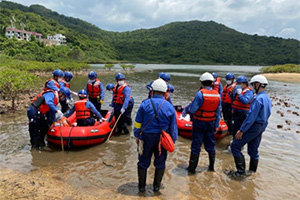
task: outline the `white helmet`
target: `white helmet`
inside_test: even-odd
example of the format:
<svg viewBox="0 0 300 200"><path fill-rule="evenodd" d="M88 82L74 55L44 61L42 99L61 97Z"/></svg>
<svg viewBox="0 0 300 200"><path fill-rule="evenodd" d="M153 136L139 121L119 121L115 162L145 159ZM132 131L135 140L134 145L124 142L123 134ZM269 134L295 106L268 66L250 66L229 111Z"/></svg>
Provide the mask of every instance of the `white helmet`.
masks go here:
<svg viewBox="0 0 300 200"><path fill-rule="evenodd" d="M163 79L159 78L159 79L154 80L152 84L151 85L151 86L153 90L154 91L163 92L163 93L167 91L167 85L165 81Z"/></svg>
<svg viewBox="0 0 300 200"><path fill-rule="evenodd" d="M250 82L251 84L257 82L258 82L264 85L268 85L268 82L266 78L264 77L266 76L260 75L255 75L255 76L251 78Z"/></svg>
<svg viewBox="0 0 300 200"><path fill-rule="evenodd" d="M206 81L214 81L214 78L211 73L206 72L202 74L200 78L200 80L201 82Z"/></svg>

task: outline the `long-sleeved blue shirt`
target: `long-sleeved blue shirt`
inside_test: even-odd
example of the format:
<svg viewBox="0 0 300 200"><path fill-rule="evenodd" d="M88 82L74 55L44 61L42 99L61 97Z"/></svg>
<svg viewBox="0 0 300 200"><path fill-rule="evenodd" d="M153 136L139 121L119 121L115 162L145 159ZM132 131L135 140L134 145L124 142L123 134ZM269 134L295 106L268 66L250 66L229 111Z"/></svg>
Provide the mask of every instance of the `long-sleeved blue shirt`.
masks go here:
<svg viewBox="0 0 300 200"><path fill-rule="evenodd" d="M59 89L55 84L53 80L51 80L47 82L46 87L47 88L48 88L54 91L59 91Z"/></svg>
<svg viewBox="0 0 300 200"><path fill-rule="evenodd" d="M99 82L100 94L100 100L104 100L105 94L105 92L102 82ZM90 82L90 80L89 80L86 86L86 89L85 89L87 92L88 94L88 85Z"/></svg>
<svg viewBox="0 0 300 200"><path fill-rule="evenodd" d="M122 107L122 108L127 109L130 98L131 92L131 88L129 86L125 86L122 92L124 95L124 101ZM115 107L115 103L113 101L113 97L112 95L112 100L110 105L113 107Z"/></svg>
<svg viewBox="0 0 300 200"><path fill-rule="evenodd" d="M100 118L101 120L102 116L95 107L90 101L87 101L85 105L86 107L87 108L92 110L90 111L96 115L99 120ZM68 110L66 114L63 116L67 117L70 117L75 111L75 106L72 107L72 108Z"/></svg>
<svg viewBox="0 0 300 200"><path fill-rule="evenodd" d="M232 101L235 99L236 95L238 95L238 98L241 103L245 105L247 104L253 99L254 95L252 91L253 90L249 90L247 91L243 94L237 94L237 88L236 87L234 91L231 95L230 93L230 99L231 97ZM238 111L239 111L239 109L233 108L232 108L233 110ZM245 110L240 110L243 111Z"/></svg>
<svg viewBox="0 0 300 200"><path fill-rule="evenodd" d="M62 81L59 83L60 87L61 88L66 87L66 84ZM72 94L71 93L69 99L70 98L71 99L72 98ZM71 92L71 90L69 91Z"/></svg>
<svg viewBox="0 0 300 200"><path fill-rule="evenodd" d="M170 134L174 142L177 140L178 136L178 131L175 113L175 110L172 104L171 104L167 101L165 101L164 97L160 95L156 95L152 97L152 99L153 103L157 112L157 113L161 127L163 130ZM155 119L155 115L150 99L145 99L141 104L138 110L135 121L134 129L134 133L135 137L139 137L141 132L142 131L147 134L156 134L160 133L160 127L156 118Z"/></svg>
<svg viewBox="0 0 300 200"><path fill-rule="evenodd" d="M247 117L241 126L240 131L245 132L252 126L254 122L263 123L264 125L264 131L268 124L268 120L271 114L271 101L264 90L256 95L250 105L250 108Z"/></svg>
<svg viewBox="0 0 300 200"><path fill-rule="evenodd" d="M191 104L189 109L190 113L194 114L198 109L198 108L202 106L204 99L203 100L203 95L201 91L198 91L195 96L194 99ZM219 127L220 116L221 108L221 97L219 100L219 104L217 109L216 112L216 116L215 127ZM210 87L204 87L209 90L214 90Z"/></svg>
<svg viewBox="0 0 300 200"><path fill-rule="evenodd" d="M43 94L43 96L45 100L45 102L49 108L50 112L50 117L52 122L55 122L56 121L55 114L57 112L58 108L54 103L54 100L55 96L53 92L47 92Z"/></svg>

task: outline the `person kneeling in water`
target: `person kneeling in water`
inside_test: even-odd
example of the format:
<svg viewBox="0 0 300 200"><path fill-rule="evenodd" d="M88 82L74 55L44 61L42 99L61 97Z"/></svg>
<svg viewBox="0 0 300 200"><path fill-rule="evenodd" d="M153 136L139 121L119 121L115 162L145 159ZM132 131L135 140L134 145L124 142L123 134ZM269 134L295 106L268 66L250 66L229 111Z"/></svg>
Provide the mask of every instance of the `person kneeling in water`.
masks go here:
<svg viewBox="0 0 300 200"><path fill-rule="evenodd" d="M87 99L87 92L83 89L79 91L78 94L79 99L76 102L75 100L74 106L63 116L67 117L71 116L76 110L76 121L78 126L92 126L95 124L95 120L92 116L91 118L91 112L96 115L96 116L99 120L100 121L105 120L97 110L93 104Z"/></svg>

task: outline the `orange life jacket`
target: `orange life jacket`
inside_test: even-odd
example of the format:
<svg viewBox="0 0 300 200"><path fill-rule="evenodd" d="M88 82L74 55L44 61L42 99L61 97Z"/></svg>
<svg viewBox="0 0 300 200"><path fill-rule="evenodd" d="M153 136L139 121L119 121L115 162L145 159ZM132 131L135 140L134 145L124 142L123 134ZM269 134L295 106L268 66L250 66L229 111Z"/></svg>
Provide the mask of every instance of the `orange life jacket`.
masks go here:
<svg viewBox="0 0 300 200"><path fill-rule="evenodd" d="M66 85L64 86L70 89L70 83L64 80L61 81Z"/></svg>
<svg viewBox="0 0 300 200"><path fill-rule="evenodd" d="M44 114L49 111L49 108L45 101L44 97L42 95L48 92L53 92L55 96L54 99L54 104L57 105L59 101L58 92L56 91L52 91L54 90L47 89L47 90L42 92L38 95L32 100L32 105L37 109L43 114Z"/></svg>
<svg viewBox="0 0 300 200"><path fill-rule="evenodd" d="M77 100L74 104L76 113L76 119L84 119L89 118L91 113L91 109L87 108L86 107L86 102L88 101L86 97L85 99L81 99Z"/></svg>
<svg viewBox="0 0 300 200"><path fill-rule="evenodd" d="M214 90L209 90L204 88L204 89L199 90L202 92L203 96L203 102L202 106L198 108L198 109L194 114L194 119L197 119L203 121L212 121L216 120L216 116L215 116L217 108L218 108L219 104L220 97L219 93Z"/></svg>
<svg viewBox="0 0 300 200"><path fill-rule="evenodd" d="M244 110L249 111L251 101L247 104L246 105L241 102L238 97L239 96L238 93L232 103L232 108L234 108L240 110ZM245 94L246 92L250 90L251 92L251 88L249 87L245 88L241 93L241 95Z"/></svg>
<svg viewBox="0 0 300 200"><path fill-rule="evenodd" d="M52 79L47 80L44 86L44 91L47 91L49 88L46 87L48 82L53 81L55 85L58 89L60 89L60 85L59 84L55 79L51 78Z"/></svg>
<svg viewBox="0 0 300 200"><path fill-rule="evenodd" d="M98 85L102 82L98 79L96 79L95 82L91 83L89 80L88 84L88 88L87 86L88 91L86 92L88 92L88 96L91 98L97 98L99 95L99 98L101 94L100 85Z"/></svg>
<svg viewBox="0 0 300 200"><path fill-rule="evenodd" d="M218 92L219 92L219 88L221 83L221 81L220 77L217 77L215 81L213 83L213 89L217 91Z"/></svg>
<svg viewBox="0 0 300 200"><path fill-rule="evenodd" d="M122 86L120 86L117 88L118 85L115 86L113 90L113 102L119 104L123 104L125 99L124 96L123 91L126 86L131 87L126 83ZM130 95L129 100L131 97Z"/></svg>
<svg viewBox="0 0 300 200"><path fill-rule="evenodd" d="M229 95L229 92L231 92L233 88L234 85L235 87L235 84L232 84L228 86L227 84L226 84L223 89L222 96L222 102L230 104L232 103L232 101Z"/></svg>

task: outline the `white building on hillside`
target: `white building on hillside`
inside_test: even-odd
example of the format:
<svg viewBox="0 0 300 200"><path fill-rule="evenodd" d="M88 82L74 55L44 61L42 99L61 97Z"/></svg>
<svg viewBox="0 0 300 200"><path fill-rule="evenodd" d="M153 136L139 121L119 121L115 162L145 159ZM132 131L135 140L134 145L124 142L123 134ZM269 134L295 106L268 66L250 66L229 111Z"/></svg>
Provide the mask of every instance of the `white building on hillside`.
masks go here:
<svg viewBox="0 0 300 200"><path fill-rule="evenodd" d="M56 41L56 45L66 45L66 37L64 35L60 34L57 34L53 35L47 35L47 40L52 40Z"/></svg>
<svg viewBox="0 0 300 200"><path fill-rule="evenodd" d="M23 30L18 29L14 27L7 27L5 33L6 36L11 39L15 37L15 38L19 40L23 40L30 41L32 35L36 37L35 38L41 41L42 37L42 34L40 33L34 32Z"/></svg>

